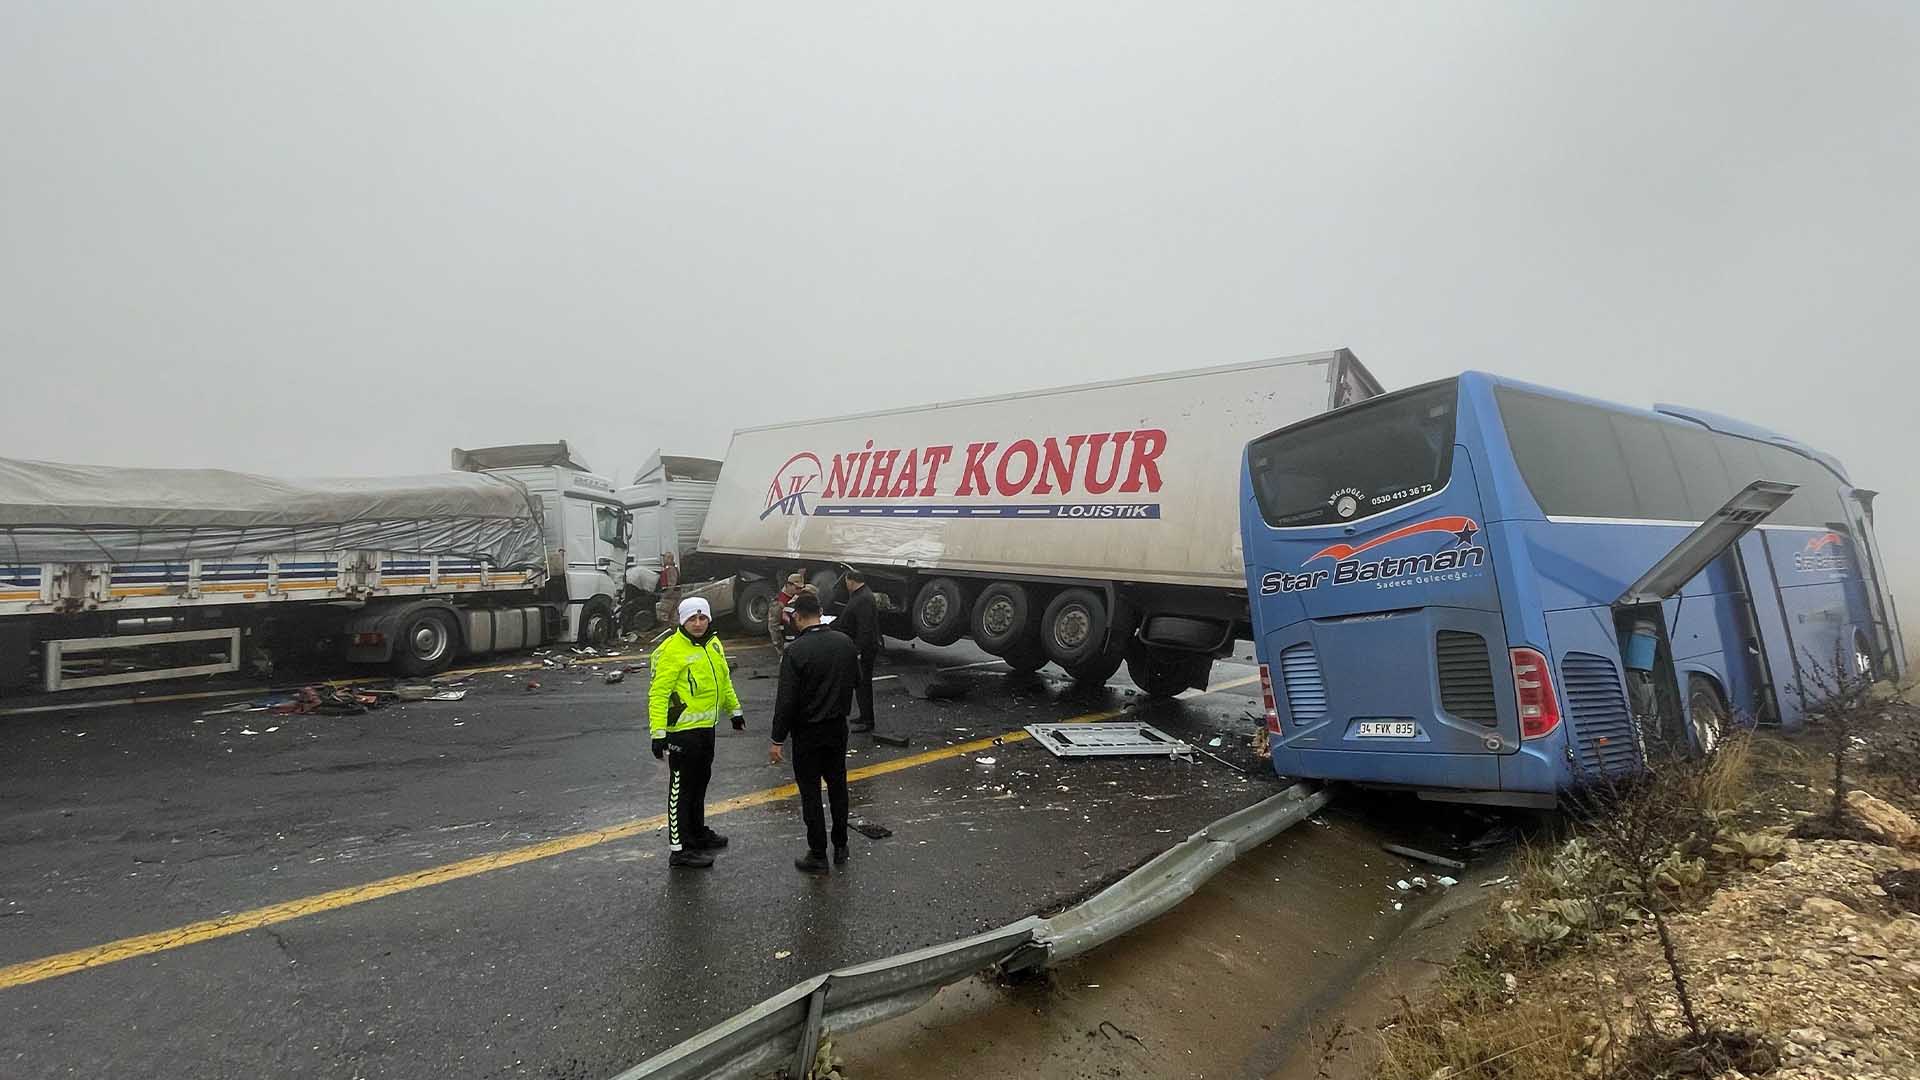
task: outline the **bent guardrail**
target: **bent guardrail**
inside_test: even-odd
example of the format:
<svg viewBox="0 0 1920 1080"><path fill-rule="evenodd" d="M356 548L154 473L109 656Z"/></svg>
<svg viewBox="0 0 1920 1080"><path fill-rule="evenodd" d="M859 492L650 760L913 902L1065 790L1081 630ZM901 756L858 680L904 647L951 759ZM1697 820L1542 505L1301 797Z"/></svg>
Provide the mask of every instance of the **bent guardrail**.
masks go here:
<svg viewBox="0 0 1920 1080"><path fill-rule="evenodd" d="M842 969L807 979L619 1074L614 1080L682 1080L753 1077L782 1067L801 1078L812 1063L824 1030L849 1031L912 1011L944 987L990 967L1009 972L1037 969L1078 956L1171 910L1232 861L1327 805L1332 791L1298 783L1261 802L1215 821L1086 901L1052 918L1030 917L989 932Z"/></svg>

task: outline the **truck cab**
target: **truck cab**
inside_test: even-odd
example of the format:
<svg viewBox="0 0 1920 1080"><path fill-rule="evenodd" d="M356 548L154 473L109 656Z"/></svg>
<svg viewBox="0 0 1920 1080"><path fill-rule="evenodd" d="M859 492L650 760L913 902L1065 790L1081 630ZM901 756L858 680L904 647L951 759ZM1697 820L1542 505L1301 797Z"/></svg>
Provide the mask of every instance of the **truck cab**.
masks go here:
<svg viewBox="0 0 1920 1080"><path fill-rule="evenodd" d="M523 485L540 503L549 560L549 592L561 615L557 640L601 647L617 636L623 589L632 562L630 516L611 481L590 471L584 462L563 442L495 447L453 451L454 468L511 479Z"/></svg>

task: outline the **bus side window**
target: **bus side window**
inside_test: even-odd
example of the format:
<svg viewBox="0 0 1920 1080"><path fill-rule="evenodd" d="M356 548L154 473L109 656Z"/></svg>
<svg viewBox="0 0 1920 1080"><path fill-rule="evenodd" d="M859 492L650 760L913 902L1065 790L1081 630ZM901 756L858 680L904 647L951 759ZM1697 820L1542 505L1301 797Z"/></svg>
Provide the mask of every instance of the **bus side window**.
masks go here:
<svg viewBox="0 0 1920 1080"><path fill-rule="evenodd" d="M1664 425L1652 420L1615 413L1610 419L1626 466L1626 474L1635 495L1636 512L1631 516L1645 519L1683 521L1691 520L1691 510L1680 472L1663 433Z"/></svg>

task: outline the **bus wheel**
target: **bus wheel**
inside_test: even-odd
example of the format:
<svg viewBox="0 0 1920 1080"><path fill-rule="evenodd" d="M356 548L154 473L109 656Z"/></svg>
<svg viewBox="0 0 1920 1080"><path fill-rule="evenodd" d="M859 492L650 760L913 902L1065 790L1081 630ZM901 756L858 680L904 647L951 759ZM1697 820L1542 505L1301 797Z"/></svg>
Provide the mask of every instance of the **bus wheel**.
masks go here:
<svg viewBox="0 0 1920 1080"><path fill-rule="evenodd" d="M966 633L968 614L961 585L957 580L947 577L937 577L925 582L916 596L912 610L913 625L917 638L931 645L942 646L953 644Z"/></svg>
<svg viewBox="0 0 1920 1080"><path fill-rule="evenodd" d="M742 632L749 635L763 635L767 633L767 621L774 594L772 583L763 579L748 582L736 596L735 621Z"/></svg>
<svg viewBox="0 0 1920 1080"><path fill-rule="evenodd" d="M1189 688L1204 688L1211 671L1212 660L1210 656L1146 645L1137 642L1128 650L1126 660L1129 677L1151 697L1171 697Z"/></svg>
<svg viewBox="0 0 1920 1080"><path fill-rule="evenodd" d="M1710 680L1698 675L1689 676L1688 713L1690 752L1695 757L1709 757L1719 748L1730 719L1726 708L1715 685Z"/></svg>
<svg viewBox="0 0 1920 1080"><path fill-rule="evenodd" d="M1048 663L1048 658L1036 637L1030 635L1017 641L1001 655L1001 659L1013 673L1025 675L1037 672Z"/></svg>
<svg viewBox="0 0 1920 1080"><path fill-rule="evenodd" d="M971 608L970 634L975 643L986 652L1003 656L1016 642L1030 637L1031 608L1026 588L1011 582L994 582L985 587Z"/></svg>
<svg viewBox="0 0 1920 1080"><path fill-rule="evenodd" d="M455 630L446 613L436 608L415 612L402 623L400 632L394 643L393 665L405 676L416 677L436 674L446 669L452 660L456 645Z"/></svg>
<svg viewBox="0 0 1920 1080"><path fill-rule="evenodd" d="M1097 659L1105 648L1108 634L1108 616L1103 599L1092 590L1076 587L1063 590L1050 601L1041 620L1041 643L1050 658L1070 671L1077 666Z"/></svg>

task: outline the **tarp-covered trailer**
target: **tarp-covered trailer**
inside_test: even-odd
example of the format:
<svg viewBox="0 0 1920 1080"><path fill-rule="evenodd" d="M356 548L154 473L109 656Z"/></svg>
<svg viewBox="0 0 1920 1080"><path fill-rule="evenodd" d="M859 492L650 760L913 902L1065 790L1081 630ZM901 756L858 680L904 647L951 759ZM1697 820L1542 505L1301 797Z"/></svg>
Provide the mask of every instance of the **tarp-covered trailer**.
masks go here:
<svg viewBox="0 0 1920 1080"><path fill-rule="evenodd" d="M0 459L0 693L21 687L37 654L46 691L238 670L251 650L266 644L331 638L342 644L349 659L393 659L403 671L416 674L440 670L456 655L535 645L549 635L541 597L550 573L540 508L521 483L473 472L378 478L280 479L215 469L125 468ZM149 667L131 660L135 655L172 657Z"/></svg>

